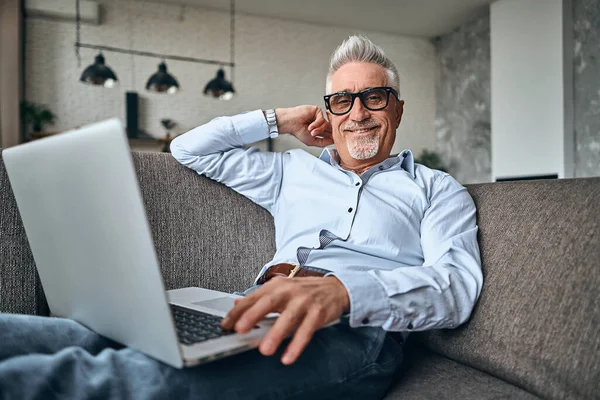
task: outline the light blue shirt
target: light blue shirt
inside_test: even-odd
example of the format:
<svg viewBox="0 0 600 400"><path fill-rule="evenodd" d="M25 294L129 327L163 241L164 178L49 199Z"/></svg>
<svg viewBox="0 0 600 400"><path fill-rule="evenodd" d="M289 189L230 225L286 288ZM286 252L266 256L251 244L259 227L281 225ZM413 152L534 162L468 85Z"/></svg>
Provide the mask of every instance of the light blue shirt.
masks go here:
<svg viewBox="0 0 600 400"><path fill-rule="evenodd" d="M468 191L448 174L414 163L412 153L408 150L373 167L360 176L339 166L336 150L326 149L319 158L299 149L278 153L264 152L255 147L242 147L267 138L269 131L262 111L258 110L236 116L218 118L174 139L171 145L172 154L179 162L201 174L224 184L268 210L274 218L276 237L276 252L272 261L264 265L258 276L270 265L281 262L297 263L297 250L301 247L313 248L305 264L330 271L346 286L350 301L350 326L380 326L389 331L414 331L455 327L467 320L480 293L483 281L477 237L476 210ZM324 230L339 238L320 250L319 235Z"/></svg>

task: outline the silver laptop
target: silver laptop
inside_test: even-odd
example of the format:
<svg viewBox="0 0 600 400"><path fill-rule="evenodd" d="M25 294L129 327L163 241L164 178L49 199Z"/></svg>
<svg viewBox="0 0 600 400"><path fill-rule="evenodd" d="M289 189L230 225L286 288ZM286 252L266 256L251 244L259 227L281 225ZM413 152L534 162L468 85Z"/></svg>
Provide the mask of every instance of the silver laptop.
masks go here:
<svg viewBox="0 0 600 400"><path fill-rule="evenodd" d="M219 321L233 306L234 295L200 288L187 288L165 291L126 136L120 121L114 119L4 150L2 155L50 309L54 315L74 319L100 334L138 350L177 368L199 364L256 347L273 322L273 313L245 335L220 331Z"/></svg>

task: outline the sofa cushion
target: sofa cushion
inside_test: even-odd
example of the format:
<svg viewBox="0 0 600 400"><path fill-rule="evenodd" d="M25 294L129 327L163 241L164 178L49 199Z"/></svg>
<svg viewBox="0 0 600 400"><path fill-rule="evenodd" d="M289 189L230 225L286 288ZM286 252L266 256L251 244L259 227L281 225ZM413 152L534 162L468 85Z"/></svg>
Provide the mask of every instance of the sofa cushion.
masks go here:
<svg viewBox="0 0 600 400"><path fill-rule="evenodd" d="M589 398L597 396L600 389L600 338L598 334L600 320L600 178L501 183L468 186L477 206L484 279L482 294L469 323L457 329L419 334L425 345L441 354L487 372L544 397L553 398Z"/></svg>
<svg viewBox="0 0 600 400"><path fill-rule="evenodd" d="M463 399L467 400L506 399L538 399L538 397L519 388L483 372L436 354L430 351L420 348L415 348L405 351L405 358L402 371L397 378L396 382L389 390L385 400L438 399Z"/></svg>
<svg viewBox="0 0 600 400"><path fill-rule="evenodd" d="M194 286L199 286L227 292L240 291L250 286L263 265L272 259L275 249L273 219L268 212L225 186L202 176L180 164L170 154L133 152L133 158L164 281L167 289Z"/></svg>
<svg viewBox="0 0 600 400"><path fill-rule="evenodd" d="M30 248L5 168L0 150L0 312L19 313L45 315L49 313L35 266L32 253Z"/></svg>

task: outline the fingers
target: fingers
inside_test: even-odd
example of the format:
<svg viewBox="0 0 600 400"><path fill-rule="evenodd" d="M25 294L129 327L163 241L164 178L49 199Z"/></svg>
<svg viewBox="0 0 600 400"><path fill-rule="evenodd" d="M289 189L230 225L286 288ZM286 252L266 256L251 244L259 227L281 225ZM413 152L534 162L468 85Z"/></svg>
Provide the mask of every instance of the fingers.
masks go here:
<svg viewBox="0 0 600 400"><path fill-rule="evenodd" d="M327 134L325 133L331 133L332 131L331 125L328 121L324 120L323 120L318 123L314 122L308 126L307 130L313 134L315 132Z"/></svg>
<svg viewBox="0 0 600 400"><path fill-rule="evenodd" d="M238 298L234 300L234 306L228 313L221 323L221 327L225 330L232 330L239 319L243 314L249 308L260 299L261 295L265 287L263 286L243 298Z"/></svg>
<svg viewBox="0 0 600 400"><path fill-rule="evenodd" d="M279 308L278 303L282 300L278 300L274 295L265 295L257 301L250 307L246 309L235 324L234 328L237 333L247 333L270 312L277 311Z"/></svg>
<svg viewBox="0 0 600 400"><path fill-rule="evenodd" d="M332 127L329 121L328 121L322 117L318 118L312 123L307 127L312 136L332 136Z"/></svg>
<svg viewBox="0 0 600 400"><path fill-rule="evenodd" d="M312 145L323 147L327 146L334 143L332 133L332 128L330 123L324 120L323 120L321 125L315 127L309 132L314 139Z"/></svg>
<svg viewBox="0 0 600 400"><path fill-rule="evenodd" d="M282 310L284 304L288 302L288 297L282 287L280 281L287 278L279 278L277 277L272 279L260 288L254 291L244 298L236 300L234 306L223 320L221 324L222 328L228 330L234 330L239 333L246 333L249 331L270 312L277 312Z"/></svg>
<svg viewBox="0 0 600 400"><path fill-rule="evenodd" d="M268 356L273 355L283 340L291 334L296 327L302 320L306 314L305 307L302 302L295 301L290 303L277 319L275 323L260 343L259 350L263 355Z"/></svg>
<svg viewBox="0 0 600 400"><path fill-rule="evenodd" d="M310 133L314 138L314 136L331 137L332 135L332 129L330 124L326 122L322 125L311 130Z"/></svg>
<svg viewBox="0 0 600 400"><path fill-rule="evenodd" d="M307 128L310 132L311 131L316 128L320 127L325 124L329 124L329 123L324 117L322 110L319 108L317 108L317 112L315 114L314 121L309 124Z"/></svg>
<svg viewBox="0 0 600 400"><path fill-rule="evenodd" d="M280 361L285 365L289 365L295 362L301 353L302 353L314 334L315 331L324 325L325 314L322 306L316 306L311 308L298 328L292 340L286 349Z"/></svg>
<svg viewBox="0 0 600 400"><path fill-rule="evenodd" d="M323 120L322 119L320 120L318 119L312 122L312 123L308 125L307 129L311 132L312 132L323 124Z"/></svg>
<svg viewBox="0 0 600 400"><path fill-rule="evenodd" d="M279 311L280 315L259 345L259 351L265 355L273 355L284 339L296 330L282 357L281 362L288 365L296 361L311 339L315 331L342 314L344 307L338 300L341 294L347 297L346 289L342 286L343 292L338 293L337 286L331 286L337 281L332 278L301 278L289 279L276 277L244 298L236 300L234 308L230 311L222 324L224 329L234 329L239 333L246 333L270 312ZM323 141L329 140L323 137Z"/></svg>

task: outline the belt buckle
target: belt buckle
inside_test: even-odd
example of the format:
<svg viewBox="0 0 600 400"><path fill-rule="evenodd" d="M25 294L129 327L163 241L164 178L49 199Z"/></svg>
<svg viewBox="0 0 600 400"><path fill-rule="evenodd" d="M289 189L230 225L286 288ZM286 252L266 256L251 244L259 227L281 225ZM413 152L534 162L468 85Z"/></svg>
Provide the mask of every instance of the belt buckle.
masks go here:
<svg viewBox="0 0 600 400"><path fill-rule="evenodd" d="M292 278L299 272L301 268L299 264L291 264L295 266L294 267L290 272L288 276L288 278Z"/></svg>

